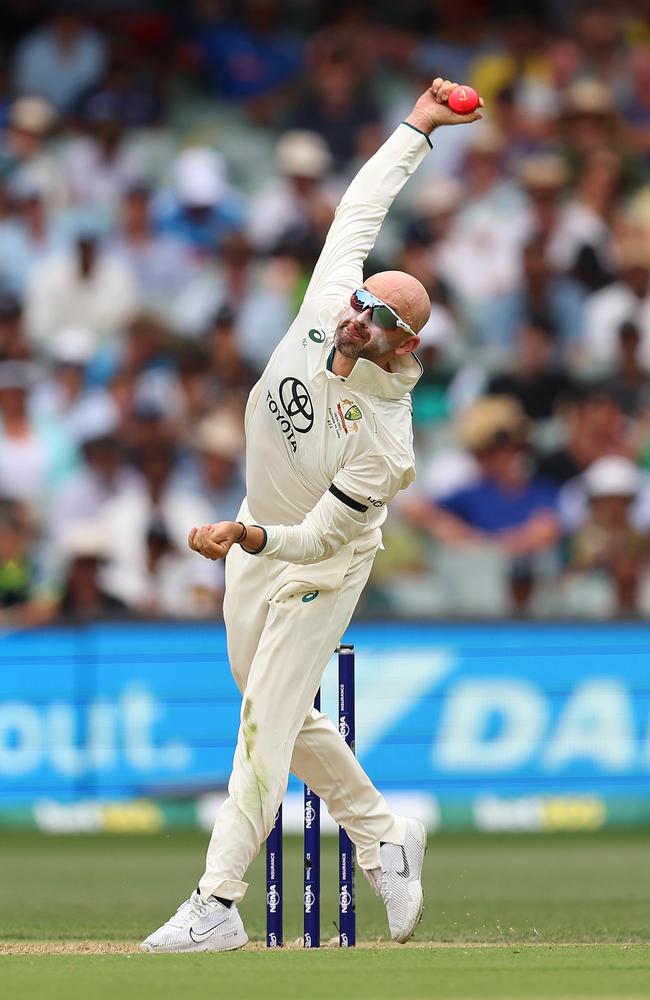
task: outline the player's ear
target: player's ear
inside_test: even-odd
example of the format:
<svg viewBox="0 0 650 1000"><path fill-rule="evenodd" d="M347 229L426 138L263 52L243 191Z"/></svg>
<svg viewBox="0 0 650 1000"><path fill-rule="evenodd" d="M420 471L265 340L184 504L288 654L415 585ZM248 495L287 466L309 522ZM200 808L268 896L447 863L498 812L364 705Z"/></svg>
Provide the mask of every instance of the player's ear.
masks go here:
<svg viewBox="0 0 650 1000"><path fill-rule="evenodd" d="M420 343L420 337L416 335L411 337L398 346L395 350L395 355L403 355L415 351Z"/></svg>

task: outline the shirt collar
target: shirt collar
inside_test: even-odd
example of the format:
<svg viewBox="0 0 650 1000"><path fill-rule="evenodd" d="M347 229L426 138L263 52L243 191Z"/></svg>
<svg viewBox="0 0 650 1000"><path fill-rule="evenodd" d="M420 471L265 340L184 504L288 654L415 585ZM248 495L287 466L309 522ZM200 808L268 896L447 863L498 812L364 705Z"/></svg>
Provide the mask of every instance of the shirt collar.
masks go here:
<svg viewBox="0 0 650 1000"><path fill-rule="evenodd" d="M350 374L342 379L351 390L382 398L395 400L400 399L413 389L423 372L423 366L414 353L396 357L393 362L394 370L389 372L373 362L363 358L358 358ZM325 369L320 368L320 372L329 372L332 378L342 378L333 374L331 369L335 349L333 344L326 357Z"/></svg>

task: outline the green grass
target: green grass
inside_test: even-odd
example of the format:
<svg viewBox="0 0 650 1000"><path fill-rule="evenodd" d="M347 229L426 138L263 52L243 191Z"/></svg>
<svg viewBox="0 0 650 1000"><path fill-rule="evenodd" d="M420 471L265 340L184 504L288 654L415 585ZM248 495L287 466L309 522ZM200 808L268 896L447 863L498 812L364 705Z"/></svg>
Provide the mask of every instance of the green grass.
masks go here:
<svg viewBox="0 0 650 1000"><path fill-rule="evenodd" d="M7 997L70 1000L77 997L132 999L146 994L168 997L204 988L222 998L335 998L339 1000L415 1000L451 998L650 998L650 836L644 832L589 835L432 837L424 875L427 904L417 941L448 942L456 947L388 949L323 950L319 953L250 951L219 956L72 955L0 956L0 994ZM149 836L47 837L35 834L0 834L0 940L138 940L161 923L189 892L200 876L207 837L199 834L173 833ZM301 847L298 838L287 838L285 845L285 924L287 941L301 934ZM359 877L357 910L360 940L387 940L384 908ZM241 910L250 937L262 940L264 931L263 857L259 858L249 873L250 888ZM323 939L336 933L336 841L323 840Z"/></svg>
<svg viewBox="0 0 650 1000"><path fill-rule="evenodd" d="M648 941L650 932L650 834L431 837L424 873L426 908L417 939L453 942L617 942ZM138 939L160 924L196 884L201 872L208 837L197 833L133 836L110 835L51 837L23 833L0 835L0 939ZM301 839L285 838L285 923L287 939L298 937L302 930ZM241 909L250 938L264 938L264 880L262 854L249 871L250 887ZM332 838L323 838L323 938L334 934L337 915L336 841ZM359 937L368 940L386 936L385 911L362 877L357 877Z"/></svg>
<svg viewBox="0 0 650 1000"><path fill-rule="evenodd" d="M544 949L514 948L391 951L248 953L188 956L112 956L0 958L0 979L4 996L29 1000L80 999L104 1000L180 996L229 998L263 998L270 1000L444 1000L491 998L518 1000L525 998L603 998L626 1000L649 997L650 949L637 945L625 949L619 945L600 949L548 947Z"/></svg>

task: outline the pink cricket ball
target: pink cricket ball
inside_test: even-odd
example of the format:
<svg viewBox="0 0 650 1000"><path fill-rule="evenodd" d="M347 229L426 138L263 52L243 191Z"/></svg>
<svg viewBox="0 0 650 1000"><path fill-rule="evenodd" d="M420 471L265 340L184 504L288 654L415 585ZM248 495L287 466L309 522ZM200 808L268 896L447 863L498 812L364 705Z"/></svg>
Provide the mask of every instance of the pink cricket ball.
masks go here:
<svg viewBox="0 0 650 1000"><path fill-rule="evenodd" d="M479 95L472 87L461 85L454 88L449 95L447 103L450 109L459 114L469 114L475 111L479 104Z"/></svg>

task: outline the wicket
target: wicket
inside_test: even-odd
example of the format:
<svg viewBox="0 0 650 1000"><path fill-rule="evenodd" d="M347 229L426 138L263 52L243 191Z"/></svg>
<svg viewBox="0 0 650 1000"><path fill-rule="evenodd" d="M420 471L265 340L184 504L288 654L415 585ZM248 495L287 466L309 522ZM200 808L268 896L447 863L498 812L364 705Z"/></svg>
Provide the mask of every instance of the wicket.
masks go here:
<svg viewBox="0 0 650 1000"><path fill-rule="evenodd" d="M310 787L304 786L304 921L303 942L305 948L320 948L320 800ZM282 947L283 941L282 805L280 805L273 827L266 844L266 866L267 948ZM354 947L356 943L355 865L354 847L345 830L339 827L339 947ZM338 730L354 753L355 747L355 697L354 686L355 654L353 645L341 644L338 648ZM320 709L320 690L314 701L315 708Z"/></svg>

